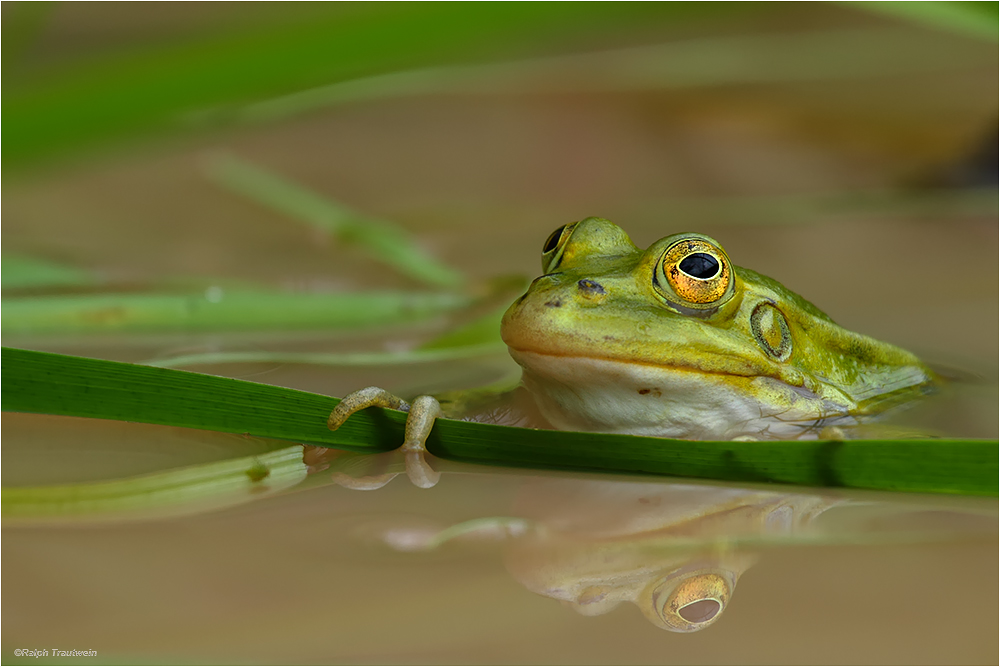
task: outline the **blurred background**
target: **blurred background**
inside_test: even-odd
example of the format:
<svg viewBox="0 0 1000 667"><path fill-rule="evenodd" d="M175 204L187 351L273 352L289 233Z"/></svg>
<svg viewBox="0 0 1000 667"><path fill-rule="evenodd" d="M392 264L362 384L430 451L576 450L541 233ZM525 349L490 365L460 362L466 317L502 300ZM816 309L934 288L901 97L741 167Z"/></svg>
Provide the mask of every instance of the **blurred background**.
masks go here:
<svg viewBox="0 0 1000 667"><path fill-rule="evenodd" d="M849 328L910 348L957 383L912 420L949 436L997 437L997 4L992 2L910 3L112 3L4 2L3 7L3 344L128 361L149 361L336 395L376 383L403 394L476 385L511 372L503 348L450 362L369 367L286 362L291 353L404 352L506 304L537 271L542 242L557 226L595 214L616 221L641 248L668 234L692 230L718 238L735 263L774 277ZM5 663L19 644L95 645L104 660L282 662L662 662L665 649L680 662L967 662L993 660L996 605L995 537L913 548L840 546L775 551L741 590L746 603L702 635L669 636L624 610L587 620L510 582L494 550L414 559L370 552L335 539L342 527L407 512L445 522L508 512L518 477L483 475L484 481L454 482L429 497L398 482L373 496L326 488L302 491L227 512L167 521L84 528L5 528L4 565L20 574L3 589ZM3 485L82 481L191 463L226 446L179 430L5 414ZM386 315L340 297L373 292L396 298ZM944 573L975 572L977 593L969 598ZM888 607L858 609L865 590L879 589Z"/></svg>

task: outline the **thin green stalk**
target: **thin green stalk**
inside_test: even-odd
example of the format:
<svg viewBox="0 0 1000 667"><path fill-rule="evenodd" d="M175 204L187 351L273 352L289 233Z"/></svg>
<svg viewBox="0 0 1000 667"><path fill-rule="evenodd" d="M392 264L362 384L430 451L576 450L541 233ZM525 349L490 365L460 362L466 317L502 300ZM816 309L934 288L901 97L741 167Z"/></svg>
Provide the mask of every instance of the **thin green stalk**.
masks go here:
<svg viewBox="0 0 1000 667"><path fill-rule="evenodd" d="M365 216L304 187L250 163L227 154L218 154L209 159L207 172L214 181L239 194L300 222L310 225L341 240L363 248L366 253L391 269L432 286L443 287L455 287L462 284L463 279L460 273L436 260L420 248L405 230L391 222Z"/></svg>
<svg viewBox="0 0 1000 667"><path fill-rule="evenodd" d="M506 347L501 343L439 349L421 349L398 352L342 353L244 352L226 352L189 354L146 361L144 365L168 368L178 368L187 366L251 363L297 364L324 365L345 367L352 366L373 366L418 364L476 358L505 351Z"/></svg>
<svg viewBox="0 0 1000 667"><path fill-rule="evenodd" d="M413 292L297 293L260 290L209 288L201 292L182 294L89 294L65 296L17 297L4 299L2 329L4 335L83 334L117 332L147 332L290 329L319 328L357 328L415 321L467 306L472 302L472 298L456 293Z"/></svg>
<svg viewBox="0 0 1000 667"><path fill-rule="evenodd" d="M265 453L116 480L51 486L25 487L3 487L2 492L3 519L56 519L67 520L94 517L106 518L117 516L125 518L137 515L164 514L174 515L220 508L243 503L296 485L306 478L307 467L303 460L303 448L296 445Z"/></svg>

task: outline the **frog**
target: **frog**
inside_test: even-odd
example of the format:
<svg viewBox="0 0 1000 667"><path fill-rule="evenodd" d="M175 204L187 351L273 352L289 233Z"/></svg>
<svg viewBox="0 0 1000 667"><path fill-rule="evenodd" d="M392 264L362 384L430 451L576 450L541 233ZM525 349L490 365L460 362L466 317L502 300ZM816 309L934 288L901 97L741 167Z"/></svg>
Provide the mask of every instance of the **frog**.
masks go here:
<svg viewBox="0 0 1000 667"><path fill-rule="evenodd" d="M500 334L522 372L517 387L437 396L423 395L410 402L374 386L348 394L331 412L327 426L334 431L356 412L372 406L408 411L403 446L393 452L416 487L431 488L440 477L430 464L425 442L438 416L558 429L698 440L784 440L849 437L847 431L930 391L940 379L910 351L841 327L810 302L771 278L732 263L719 241L700 233L676 233L660 239L644 250L637 247L622 228L605 218L592 217L560 226L542 246L542 272L503 314ZM397 473L354 479L341 475L337 482L352 488L379 488ZM497 401L506 397L530 409L497 409Z"/></svg>

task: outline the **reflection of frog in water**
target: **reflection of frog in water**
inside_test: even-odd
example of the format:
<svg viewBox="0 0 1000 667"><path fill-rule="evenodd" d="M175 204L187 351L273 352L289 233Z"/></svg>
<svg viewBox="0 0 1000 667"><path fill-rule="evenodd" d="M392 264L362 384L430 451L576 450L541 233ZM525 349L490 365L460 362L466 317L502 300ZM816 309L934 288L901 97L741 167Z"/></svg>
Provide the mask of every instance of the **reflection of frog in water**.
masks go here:
<svg viewBox="0 0 1000 667"><path fill-rule="evenodd" d="M622 602L633 602L655 626L678 632L694 632L716 622L731 598L738 579L757 559L738 544L771 540L805 530L814 518L837 502L817 496L680 484L570 480L532 482L522 489L513 509L518 518L479 519L431 533L394 528L383 536L389 544L403 550L431 548L451 539L479 539L501 535L510 539L505 551L505 562L512 575L529 590L559 600L585 615L604 614Z"/></svg>
<svg viewBox="0 0 1000 667"><path fill-rule="evenodd" d="M433 486L438 476L424 461L424 443L437 416L599 432L696 439L781 439L818 436L823 427L846 427L916 395L934 380L930 371L910 352L839 327L809 302L769 278L731 264L721 246L709 237L688 233L665 237L642 252L618 226L604 219L590 218L557 229L543 246L543 273L505 313L500 334L523 371L521 386L514 391L476 391L439 397L420 396L410 405L375 386L346 396L330 416L329 427L335 429L355 411L374 405L409 411L404 446L390 456L405 457L407 471L418 486ZM381 477L342 483L357 488L377 488L392 476ZM540 419L533 421L515 407L526 395Z"/></svg>

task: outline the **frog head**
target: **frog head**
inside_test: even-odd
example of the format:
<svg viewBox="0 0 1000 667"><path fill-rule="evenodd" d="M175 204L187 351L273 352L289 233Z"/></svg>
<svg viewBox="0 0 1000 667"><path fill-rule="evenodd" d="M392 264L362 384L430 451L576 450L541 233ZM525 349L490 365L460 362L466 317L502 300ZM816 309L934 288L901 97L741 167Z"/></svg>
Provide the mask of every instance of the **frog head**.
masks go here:
<svg viewBox="0 0 1000 667"><path fill-rule="evenodd" d="M605 219L589 218L557 228L542 247L542 274L506 312L500 330L513 358L524 368L523 380L549 422L561 429L707 439L799 437L824 425L854 422L913 395L933 381L933 375L912 353L840 327L811 303L768 277L734 265L718 241L702 234L686 233L667 236L641 251L620 227Z"/></svg>

